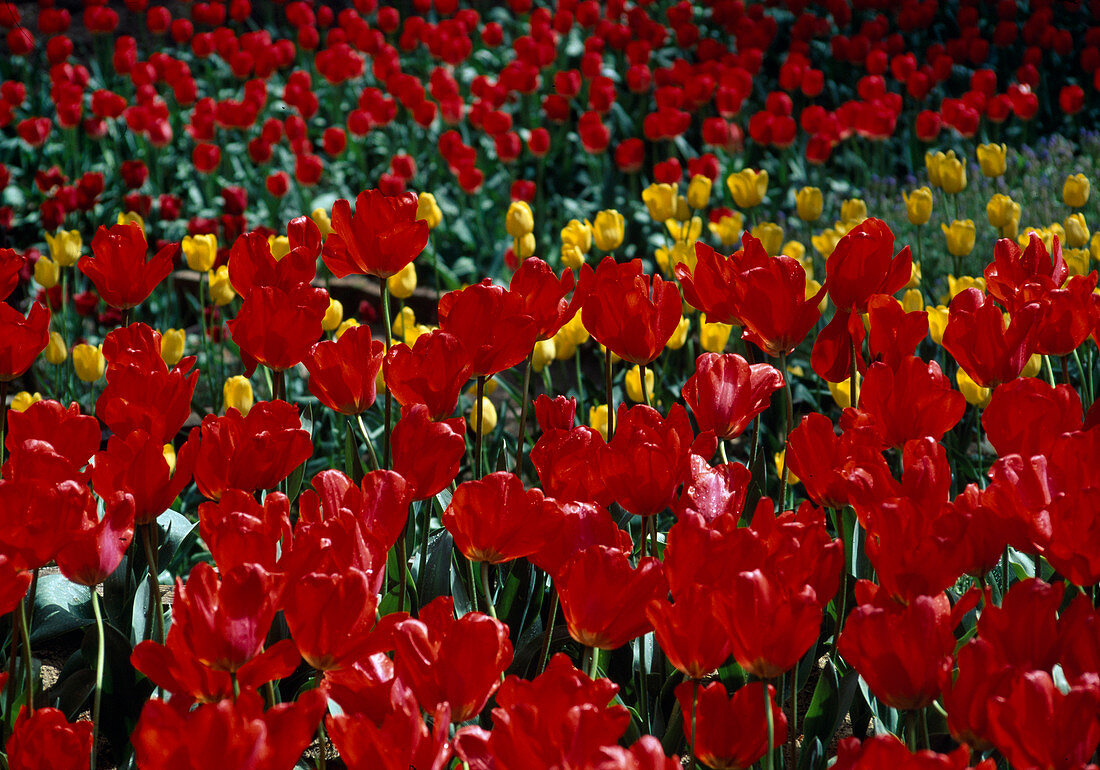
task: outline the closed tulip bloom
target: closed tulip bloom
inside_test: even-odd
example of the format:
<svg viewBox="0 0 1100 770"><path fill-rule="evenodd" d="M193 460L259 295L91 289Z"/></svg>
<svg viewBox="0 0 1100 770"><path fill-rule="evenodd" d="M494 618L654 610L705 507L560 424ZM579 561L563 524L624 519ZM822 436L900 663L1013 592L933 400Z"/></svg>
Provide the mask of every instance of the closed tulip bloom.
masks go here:
<svg viewBox="0 0 1100 770"><path fill-rule="evenodd" d="M992 297L986 297L980 290L971 288L961 292L952 300L941 343L977 385L991 388L1014 379L1019 375L1032 354L1041 310L1038 303L1027 304L1012 314L1011 321L1006 324L1001 308L996 305Z"/></svg>
<svg viewBox="0 0 1100 770"><path fill-rule="evenodd" d="M472 376L488 376L512 367L524 360L531 351L539 335L535 320L526 312L524 296L492 284L489 278L480 283L448 293L441 298L439 305L440 329L458 338L469 354Z"/></svg>
<svg viewBox="0 0 1100 770"><path fill-rule="evenodd" d="M243 416L247 415L254 402L253 390L250 381L245 377L238 374L227 379L223 386L223 412L231 408L235 409Z"/></svg>
<svg viewBox="0 0 1100 770"><path fill-rule="evenodd" d="M216 306L221 307L226 305L233 301L237 295L233 288L229 276L229 270L227 265L223 265L218 267L216 271L212 271L208 273L208 279L210 290L211 298Z"/></svg>
<svg viewBox="0 0 1100 770"><path fill-rule="evenodd" d="M351 274L361 274L387 278L397 273L419 255L427 243L429 231L428 223L418 218L418 198L414 192L391 197L372 189L361 192L356 200L356 209L353 215L349 202L341 199L334 205L332 215L332 232L324 242L323 260L337 278Z"/></svg>
<svg viewBox="0 0 1100 770"><path fill-rule="evenodd" d="M580 644L606 650L615 649L653 629L645 614L649 602L666 594L668 589L660 561L652 557L641 559L633 569L627 554L616 549L597 545L580 552L563 566L555 580L559 593L561 607L570 635Z"/></svg>
<svg viewBox="0 0 1100 770"><path fill-rule="evenodd" d="M593 241L598 248L604 251L613 251L621 245L624 238L625 219L621 213L615 209L598 211L592 226Z"/></svg>
<svg viewBox="0 0 1100 770"><path fill-rule="evenodd" d="M322 330L328 332L332 332L338 329L343 322L343 306L340 301L330 296L329 305L322 320Z"/></svg>
<svg viewBox="0 0 1100 770"><path fill-rule="evenodd" d="M6 745L6 754L9 767L13 770L37 770L44 767L53 770L81 770L88 767L92 754L93 726L90 720L80 720L74 723L69 723L62 711L52 707L40 708L32 712L24 706L20 710L14 725L14 729Z"/></svg>
<svg viewBox="0 0 1100 770"><path fill-rule="evenodd" d="M49 249L51 259L60 266L67 267L74 265L80 257L80 253L82 249L82 237L78 230L65 231L60 229L53 236L46 232L45 236Z"/></svg>
<svg viewBox="0 0 1100 770"><path fill-rule="evenodd" d="M250 290L237 314L227 325L234 342L240 347L246 373L250 374L259 363L275 370L286 370L301 362L322 333L321 324L329 305L329 296L325 290L314 288L306 284L301 284L286 292L277 286L256 286Z"/></svg>
<svg viewBox="0 0 1100 770"><path fill-rule="evenodd" d="M171 271L178 244L168 244L147 261L147 244L143 230L135 225L121 224L110 228L100 227L92 241L92 256L82 256L78 263L79 268L94 284L98 293L109 306L122 310L133 308L148 298L154 289Z"/></svg>
<svg viewBox="0 0 1100 770"><path fill-rule="evenodd" d="M1020 205L1012 200L1009 196L999 193L992 196L986 206L987 218L991 226L1002 229L1009 227L1013 221L1018 222L1021 212Z"/></svg>
<svg viewBox="0 0 1100 770"><path fill-rule="evenodd" d="M1066 204L1072 208L1081 208L1085 206L1089 200L1090 190L1090 183L1087 177L1080 173L1068 176L1063 187L1063 199Z"/></svg>
<svg viewBox="0 0 1100 770"><path fill-rule="evenodd" d="M734 354L718 355L714 353L706 353L696 358L696 370L683 387L683 396L695 417L701 431L713 430L719 439L730 439L740 435L756 416L768 408L773 393L783 387L783 374L768 364L750 364L741 356Z"/></svg>
<svg viewBox="0 0 1100 770"><path fill-rule="evenodd" d="M561 237L563 244L571 246L582 256L588 253L592 246L593 240L593 230L591 225L587 220L583 221L572 219L561 231Z"/></svg>
<svg viewBox="0 0 1100 770"><path fill-rule="evenodd" d="M607 490L624 509L638 516L654 515L665 509L672 501L679 486L687 476L694 435L683 406L675 403L664 418L656 410L641 404L630 407L624 404L618 410L614 437L599 460Z"/></svg>
<svg viewBox="0 0 1100 770"><path fill-rule="evenodd" d="M782 228L778 224L771 222L761 222L752 228L751 232L752 236L760 241L768 254L774 256L781 253L784 233Z"/></svg>
<svg viewBox="0 0 1100 770"><path fill-rule="evenodd" d="M79 529L70 533L70 541L58 551L56 558L59 568L66 579L81 585L93 587L103 582L114 572L121 562L134 535L134 499L124 492L111 495L105 501L105 511L102 519L85 518ZM96 490L103 496L107 491Z"/></svg>
<svg viewBox="0 0 1100 770"><path fill-rule="evenodd" d="M908 220L912 225L919 226L926 224L931 218L933 200L930 188L926 187L921 187L909 193L902 192L906 208Z"/></svg>
<svg viewBox="0 0 1100 770"><path fill-rule="evenodd" d="M46 289L50 289L54 287L59 283L60 277L60 267L59 263L53 261L48 258L42 257L34 264L34 274L35 282Z"/></svg>
<svg viewBox="0 0 1100 770"><path fill-rule="evenodd" d="M674 667L692 679L702 679L710 672L720 667L729 659L731 652L730 640L717 618L709 587L693 586L677 595L675 603L670 603L664 596L652 601L646 610L647 617L653 625L658 644Z"/></svg>
<svg viewBox="0 0 1100 770"><path fill-rule="evenodd" d="M49 341L44 353L46 359L50 364L59 365L67 360L68 356L68 351L64 340L59 332L50 332Z"/></svg>
<svg viewBox="0 0 1100 770"><path fill-rule="evenodd" d="M805 222L814 222L821 216L823 209L823 196L822 192L819 188L807 186L798 190L796 194L796 209L798 217Z"/></svg>
<svg viewBox="0 0 1100 770"><path fill-rule="evenodd" d="M359 414L372 406L376 397L376 379L385 354L385 344L380 340L373 340L368 326L363 325L349 330L339 340L318 342L310 348L303 362L310 375L309 390L327 407L347 416Z"/></svg>
<svg viewBox="0 0 1100 770"><path fill-rule="evenodd" d="M403 408L401 418L394 427L391 439L393 455L393 470L400 474L408 484L410 498L414 500L426 499L439 493L457 477L466 446L464 422L459 418L434 421L429 418L427 408L420 403Z"/></svg>
<svg viewBox="0 0 1100 770"><path fill-rule="evenodd" d="M742 209L755 207L761 203L767 191L769 178L767 170L758 171L751 169L746 169L730 174L725 180L737 206Z"/></svg>
<svg viewBox="0 0 1100 770"><path fill-rule="evenodd" d="M852 198L842 202L841 207L841 221L854 223L858 224L867 218L867 206L864 200L857 198Z"/></svg>
<svg viewBox="0 0 1100 770"><path fill-rule="evenodd" d="M768 748L768 736L766 716L763 705L763 687L768 687L768 702L773 718L773 746L781 746L787 739L787 722L785 714L775 701L775 691L773 687L760 682L752 682L740 688L731 696L727 696L725 686L719 681L699 687L696 694L692 682L682 682L674 691L684 715L683 729L686 741L693 742L694 755L706 766L718 770L744 770L751 767L764 756Z"/></svg>
<svg viewBox="0 0 1100 770"><path fill-rule="evenodd" d="M487 397L482 397L481 401L482 417L480 429L483 436L490 434L495 430L497 423L497 411L491 400ZM467 423L472 431L478 431L477 416L477 405L473 404L467 414Z"/></svg>
<svg viewBox="0 0 1100 770"><path fill-rule="evenodd" d="M441 224L443 217L442 212L433 194L429 192L421 192L418 197L416 215L416 219L424 221L428 224L429 229L433 230Z"/></svg>
<svg viewBox="0 0 1100 770"><path fill-rule="evenodd" d="M581 315L585 327L597 341L625 360L635 364L648 364L658 356L674 333L681 319L681 299L675 283L644 274L641 259L618 265L612 257L606 257L593 272L588 266L583 269L577 291L583 299Z"/></svg>
<svg viewBox="0 0 1100 770"><path fill-rule="evenodd" d="M955 220L949 225L941 223L941 228L944 234L948 250L951 255L958 257L963 257L969 255L975 246L975 226L972 220L968 219L963 221Z"/></svg>
<svg viewBox="0 0 1100 770"><path fill-rule="evenodd" d="M739 211L732 214L720 216L716 222L713 221L709 223L708 228L712 234L718 237L724 247L728 247L737 243L741 235L743 228L743 216Z"/></svg>
<svg viewBox="0 0 1100 770"><path fill-rule="evenodd" d="M640 366L636 365L628 370L625 376L625 386L628 399L636 403L648 402L653 399L654 393L655 375L652 368L647 368L646 373L645 393L643 393L641 379Z"/></svg>
<svg viewBox="0 0 1100 770"><path fill-rule="evenodd" d="M1064 226L1067 244L1073 248L1083 248L1089 243L1090 235L1089 228L1082 212L1077 212L1066 218Z"/></svg>
<svg viewBox="0 0 1100 770"><path fill-rule="evenodd" d="M172 367L176 366L183 357L186 338L184 330L180 329L167 329L161 334L160 351L162 359L167 366Z"/></svg>
<svg viewBox="0 0 1100 770"><path fill-rule="evenodd" d="M50 311L43 305L36 302L26 317L6 303L0 303L0 381L10 381L26 372L37 357L47 346L49 342Z"/></svg>
<svg viewBox="0 0 1100 770"><path fill-rule="evenodd" d="M101 346L95 346L87 344L79 344L73 348L72 353L74 369L77 375L83 382L92 383L103 377L106 367L106 362L103 355Z"/></svg>
<svg viewBox="0 0 1100 770"><path fill-rule="evenodd" d="M301 576L289 582L282 603L288 627L299 652L309 665L321 671L345 669L363 657L364 652L375 642L369 636L377 621L377 599L366 572L351 566L340 574L317 572Z"/></svg>
<svg viewBox="0 0 1100 770"><path fill-rule="evenodd" d="M700 317L700 345L704 351L712 353L720 353L725 351L734 326L727 324L706 321L705 314Z"/></svg>
<svg viewBox="0 0 1100 770"><path fill-rule="evenodd" d="M394 345L386 355L383 367L387 387L400 404L407 407L418 403L425 405L432 420L448 416L454 412L462 386L471 378L472 362L462 342L453 335L441 330L435 330L419 336L412 347L402 343Z"/></svg>
<svg viewBox="0 0 1100 770"><path fill-rule="evenodd" d="M977 158L983 175L990 178L994 178L1004 175L1006 168L1006 157L1007 149L1005 144L980 144L976 149Z"/></svg>
<svg viewBox="0 0 1100 770"><path fill-rule="evenodd" d="M962 418L966 405L963 395L951 388L950 382L935 362L926 362L915 356L904 357L895 369L883 362L871 363L859 392L859 410L874 417L875 425L886 445L900 448L908 441L930 436L938 440Z"/></svg>
<svg viewBox="0 0 1100 770"><path fill-rule="evenodd" d="M525 201L513 201L508 208L505 219L505 228L508 235L515 239L521 238L533 231L534 223L532 211L529 204Z"/></svg>
<svg viewBox="0 0 1100 770"><path fill-rule="evenodd" d="M9 408L14 412L24 412L34 404L44 400L40 392L31 393L27 391L21 391L13 396Z"/></svg>
<svg viewBox="0 0 1100 770"><path fill-rule="evenodd" d="M696 173L691 179L688 186L686 198L689 207L696 210L705 208L709 202L712 188L712 182L710 178Z"/></svg>
<svg viewBox="0 0 1100 770"><path fill-rule="evenodd" d="M212 269L217 256L217 240L214 234L200 234L193 236L185 236L181 245L188 267L192 270L199 272L207 272Z"/></svg>
<svg viewBox="0 0 1100 770"><path fill-rule="evenodd" d="M497 472L478 480L464 482L458 486L442 518L443 524L454 536L455 546L471 561L485 562L497 564L532 555L542 548L556 522L542 511L543 493L538 489L525 490L522 481L513 473Z"/></svg>

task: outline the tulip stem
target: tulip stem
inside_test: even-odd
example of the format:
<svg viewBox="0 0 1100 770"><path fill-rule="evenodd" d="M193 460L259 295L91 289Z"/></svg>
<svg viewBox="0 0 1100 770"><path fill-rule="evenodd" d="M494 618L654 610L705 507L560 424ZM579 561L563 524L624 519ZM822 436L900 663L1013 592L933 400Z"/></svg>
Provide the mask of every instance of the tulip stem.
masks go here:
<svg viewBox="0 0 1100 770"><path fill-rule="evenodd" d="M483 418L483 404L485 381L486 379L484 375L478 375L476 382L476 412L475 447L474 460L475 464L474 473L474 478L479 479L482 475L482 462L483 440L482 434Z"/></svg>
<svg viewBox="0 0 1100 770"><path fill-rule="evenodd" d="M605 386L607 401L607 441L610 442L614 435L615 422L615 418L613 398L613 390L612 353L608 347L605 351Z"/></svg>
<svg viewBox="0 0 1100 770"><path fill-rule="evenodd" d="M699 684L699 680L693 678L692 704L691 715L691 756L689 770L695 770L697 765L696 749L697 704Z"/></svg>
<svg viewBox="0 0 1100 770"><path fill-rule="evenodd" d="M780 366L784 384L785 417L784 436L784 450L782 466L780 470L780 492L778 502L778 511L785 510L786 506L787 478L788 474L786 453L789 445L789 437L793 423L793 399L789 379L789 373L787 369L787 360L786 353L780 353Z"/></svg>
<svg viewBox="0 0 1100 770"><path fill-rule="evenodd" d="M149 638L163 644L165 637L164 618L163 607L160 593L159 574L157 563L156 547L153 543L155 522L141 525L142 533L142 542L147 563L149 594L147 616ZM151 622L155 614L156 626Z"/></svg>
<svg viewBox="0 0 1100 770"><path fill-rule="evenodd" d="M767 732L767 752L765 756L765 769L770 770L774 767L774 747L775 733L774 716L772 710L768 681L762 681L762 688L764 695L764 701L765 717Z"/></svg>
<svg viewBox="0 0 1100 770"><path fill-rule="evenodd" d="M855 338L852 337L850 343L850 405L854 408L858 408L859 393L858 390L859 386L857 381L858 373L858 362Z"/></svg>
<svg viewBox="0 0 1100 770"><path fill-rule="evenodd" d="M718 444L718 449L719 457L723 465L728 464L728 460L726 447L726 443L724 439L719 439Z"/></svg>
<svg viewBox="0 0 1100 770"><path fill-rule="evenodd" d="M90 770L95 770L96 764L96 747L100 718L101 702L105 657L105 634L99 596L94 585L91 589L92 605L96 623L97 633L97 647L95 681L95 688L93 700L92 721L93 726L91 759L90 764Z"/></svg>
<svg viewBox="0 0 1100 770"><path fill-rule="evenodd" d="M1080 374L1082 388L1086 394L1086 399L1085 410L1092 406L1093 399L1093 390L1092 385L1091 372L1087 372L1082 363L1081 358L1076 348L1072 353Z"/></svg>
<svg viewBox="0 0 1100 770"><path fill-rule="evenodd" d="M906 742L910 752L917 752L918 713L916 710L909 710L906 714Z"/></svg>
<svg viewBox="0 0 1100 770"><path fill-rule="evenodd" d="M372 469L377 470L380 468L375 450L361 413L357 415L358 426L363 436L367 446L371 462Z"/></svg>
<svg viewBox="0 0 1100 770"><path fill-rule="evenodd" d="M546 637L540 657L537 674L541 674L545 669L548 660L553 634L553 632L560 601L556 591L551 584L551 588L554 592L546 633Z"/></svg>
<svg viewBox="0 0 1100 770"><path fill-rule="evenodd" d="M8 407L7 399L8 387L9 383L6 381L0 381L0 478L2 478L2 467L4 460L4 444L6 432L6 427Z"/></svg>
<svg viewBox="0 0 1100 770"><path fill-rule="evenodd" d="M521 466L526 440L526 426L529 404L529 392L533 361L534 347L527 357L524 373L520 417L519 422L515 463L513 470L518 477L521 472Z"/></svg>
<svg viewBox="0 0 1100 770"><path fill-rule="evenodd" d="M214 374L209 346L208 331L208 325L206 315L206 302L204 280L208 277L200 272L199 279L199 312L201 323L202 345L205 373L210 393L212 413L217 411L217 396L215 385Z"/></svg>
<svg viewBox="0 0 1100 770"><path fill-rule="evenodd" d="M25 674L26 702L29 715L34 713L34 707L33 667L29 625L26 602L20 602L18 606L19 611L18 618L23 649L23 661Z"/></svg>
<svg viewBox="0 0 1100 770"><path fill-rule="evenodd" d="M598 669L600 652L598 647L590 647L587 651L588 664L586 668L586 672L589 678L594 681L598 678Z"/></svg>
<svg viewBox="0 0 1100 770"><path fill-rule="evenodd" d="M487 607L489 616L495 620L497 616L494 604L491 595L489 579L489 563L482 561L480 565L481 586Z"/></svg>
<svg viewBox="0 0 1100 770"><path fill-rule="evenodd" d="M391 456L392 404L392 393L387 386L385 404L383 458L383 468L389 468ZM385 329L385 351L388 352L392 344L392 333L387 279L380 277L380 291Z"/></svg>
<svg viewBox="0 0 1100 770"><path fill-rule="evenodd" d="M647 406L652 407L650 392L647 386L647 368L646 364L639 364L640 383L643 394L643 401Z"/></svg>

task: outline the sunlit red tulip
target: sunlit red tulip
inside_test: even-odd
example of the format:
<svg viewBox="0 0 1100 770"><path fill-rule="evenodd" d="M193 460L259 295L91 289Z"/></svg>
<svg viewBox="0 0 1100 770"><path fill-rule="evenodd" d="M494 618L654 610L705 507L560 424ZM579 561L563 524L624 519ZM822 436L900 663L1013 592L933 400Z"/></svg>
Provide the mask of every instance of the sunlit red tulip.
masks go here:
<svg viewBox="0 0 1100 770"><path fill-rule="evenodd" d="M708 767L736 770L750 767L768 751L768 742L763 687L768 687L768 703L772 711L774 729L772 745L781 745L787 739L787 719L775 699L774 687L758 682L752 682L739 689L731 696L727 696L725 686L719 681L698 688L698 693L693 695L693 682L683 682L675 690L676 698L684 713L683 729L686 740L694 742L692 747L696 757Z"/></svg>
<svg viewBox="0 0 1100 770"><path fill-rule="evenodd" d="M756 416L768 408L773 393L783 387L783 375L766 363L751 365L738 355L706 353L696 359L696 372L687 380L681 392L691 410L701 431L713 430L719 439L729 439L740 435Z"/></svg>
<svg viewBox="0 0 1100 770"><path fill-rule="evenodd" d="M331 219L332 232L324 243L323 260L337 278L352 274L372 275L385 279L398 273L422 251L428 240L429 229L426 222L416 219L417 197L415 193L405 193L391 198L374 189L361 192L356 199L354 215L349 203L341 198L333 207Z"/></svg>
<svg viewBox="0 0 1100 770"><path fill-rule="evenodd" d="M78 267L94 284L98 293L109 306L121 310L133 308L146 300L153 290L171 272L175 256L179 248L179 244L168 244L148 260L146 238L141 227L129 224L119 224L108 228L100 227L91 243L92 256L84 255L78 262Z"/></svg>
<svg viewBox="0 0 1100 770"><path fill-rule="evenodd" d="M359 325L348 330L336 340L316 343L309 350L303 362L310 374L309 389L324 405L342 414L349 415L359 414L373 405L376 395L376 381L385 352L385 344L380 340L372 340L369 325Z"/></svg>
<svg viewBox="0 0 1100 770"><path fill-rule="evenodd" d="M442 522L453 535L456 548L470 561L501 563L528 556L542 548L557 522L546 514L556 509L542 507L543 495L540 489L525 490L522 481L514 473L498 472L479 479L464 482L456 488L450 504L442 516Z"/></svg>

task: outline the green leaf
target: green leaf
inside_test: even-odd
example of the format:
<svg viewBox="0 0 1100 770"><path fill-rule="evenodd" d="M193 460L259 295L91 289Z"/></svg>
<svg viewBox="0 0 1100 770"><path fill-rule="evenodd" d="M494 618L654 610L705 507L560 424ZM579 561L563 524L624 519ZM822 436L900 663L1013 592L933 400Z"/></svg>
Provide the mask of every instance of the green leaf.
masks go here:
<svg viewBox="0 0 1100 770"><path fill-rule="evenodd" d="M86 587L71 582L59 574L51 574L40 577L36 593L31 636L32 643L38 643L84 627L94 622L90 590Z"/></svg>
<svg viewBox="0 0 1100 770"><path fill-rule="evenodd" d="M834 733L836 725L844 718L839 712L840 700L840 683L836 670L828 659L822 668L808 709L805 716L803 728L806 742L818 739L826 743ZM804 767L812 767L808 762L808 753L804 753L800 765Z"/></svg>

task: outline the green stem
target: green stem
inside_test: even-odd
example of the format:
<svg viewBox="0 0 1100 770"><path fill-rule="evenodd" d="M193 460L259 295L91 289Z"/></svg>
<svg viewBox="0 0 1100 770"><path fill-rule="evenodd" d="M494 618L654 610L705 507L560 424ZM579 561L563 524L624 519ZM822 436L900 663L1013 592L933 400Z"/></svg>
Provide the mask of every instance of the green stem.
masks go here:
<svg viewBox="0 0 1100 770"><path fill-rule="evenodd" d="M483 439L482 435L483 417L483 406L484 390L486 378L484 375L478 375L476 382L476 410L475 447L474 460L475 464L474 473L474 479L480 479L482 475L482 465Z"/></svg>
<svg viewBox="0 0 1100 770"><path fill-rule="evenodd" d="M521 472L521 466L526 439L526 426L529 404L529 392L533 361L534 348L527 357L524 373L520 416L517 439L517 448L513 472L518 476Z"/></svg>
<svg viewBox="0 0 1100 770"><path fill-rule="evenodd" d="M489 580L489 562L481 562L480 567L481 587L488 610L489 616L497 620L496 610L491 595Z"/></svg>
<svg viewBox="0 0 1100 770"><path fill-rule="evenodd" d="M784 438L784 454L782 466L780 473L780 492L777 507L778 512L786 509L787 474L787 462L786 453L789 443L789 437L793 424L793 400L787 368L787 362L786 353L780 353L780 366L784 384L785 417Z"/></svg>
<svg viewBox="0 0 1100 770"><path fill-rule="evenodd" d="M165 634L165 628L163 608L161 600L156 548L153 540L155 536L153 528L157 525L153 522L141 526L142 542L147 564L149 592L147 615L149 639L164 644ZM157 621L155 627L152 622L154 615Z"/></svg>
<svg viewBox="0 0 1100 770"><path fill-rule="evenodd" d="M906 743L911 753L917 750L918 712L917 710L911 710L906 713Z"/></svg>
<svg viewBox="0 0 1100 770"><path fill-rule="evenodd" d="M372 469L376 470L380 468L376 453L368 431L366 427L361 414L357 415L358 426L362 435L366 443L371 461Z"/></svg>
<svg viewBox="0 0 1100 770"><path fill-rule="evenodd" d="M201 321L202 345L205 372L212 402L211 408L213 413L217 411L217 393L215 387L214 375L209 346L208 329L206 314L205 283L206 274L199 273L199 313Z"/></svg>
<svg viewBox="0 0 1100 770"><path fill-rule="evenodd" d="M405 523L401 530L396 542L399 574L399 603L398 610L403 612L405 608L405 599L408 580L408 558L406 538L409 518L411 511L407 510Z"/></svg>
<svg viewBox="0 0 1100 770"><path fill-rule="evenodd" d="M643 401L647 406L652 407L651 399L648 387L647 386L647 368L645 364L640 364L639 367L640 383L643 395Z"/></svg>
<svg viewBox="0 0 1100 770"><path fill-rule="evenodd" d="M764 702L765 716L767 731L767 752L765 755L765 769L772 770L774 763L774 746L775 732L774 717L771 706L771 700L768 683L767 681L762 681L762 689L764 696Z"/></svg>
<svg viewBox="0 0 1100 770"><path fill-rule="evenodd" d="M28 714L33 714L34 708L33 667L29 625L26 604L20 601L18 619L22 641L25 676L26 700Z"/></svg>
<svg viewBox="0 0 1100 770"><path fill-rule="evenodd" d="M613 398L613 390L612 353L609 348L605 350L605 385L607 405L607 441L610 442L614 434L614 426L615 416Z"/></svg>
<svg viewBox="0 0 1100 770"><path fill-rule="evenodd" d="M599 648L591 647L588 651L588 667L586 672L591 680L595 681L598 677L598 669L600 653Z"/></svg>
<svg viewBox="0 0 1100 770"><path fill-rule="evenodd" d="M390 466L391 452L392 409L392 392L387 388L385 402L384 442L383 451L383 466L387 468ZM388 286L385 278L380 278L380 287L381 301L385 326L385 349L387 353L392 345L392 334Z"/></svg>
<svg viewBox="0 0 1100 770"><path fill-rule="evenodd" d="M696 743L697 713L697 702L699 686L699 679L693 679L692 703L691 716L691 756L689 770L695 770L697 763L696 753L695 749Z"/></svg>
<svg viewBox="0 0 1100 770"><path fill-rule="evenodd" d="M105 634L99 597L94 585L91 589L91 596L97 631L97 652L96 659L95 688L93 702L92 719L93 727L90 769L95 770L96 764L96 747L99 728L105 657Z"/></svg>
<svg viewBox="0 0 1100 770"><path fill-rule="evenodd" d="M556 617L559 607L559 598L557 592L551 587L554 592L546 633L546 636L540 657L537 673L540 674L544 671L548 660Z"/></svg>

